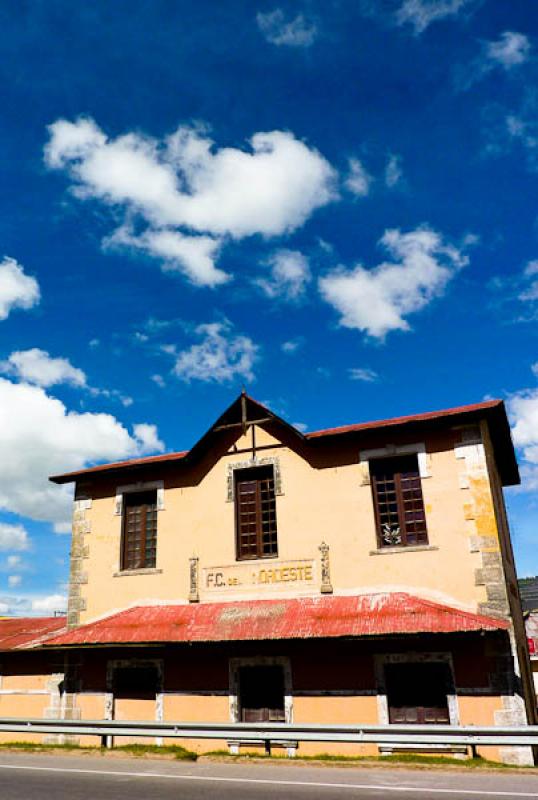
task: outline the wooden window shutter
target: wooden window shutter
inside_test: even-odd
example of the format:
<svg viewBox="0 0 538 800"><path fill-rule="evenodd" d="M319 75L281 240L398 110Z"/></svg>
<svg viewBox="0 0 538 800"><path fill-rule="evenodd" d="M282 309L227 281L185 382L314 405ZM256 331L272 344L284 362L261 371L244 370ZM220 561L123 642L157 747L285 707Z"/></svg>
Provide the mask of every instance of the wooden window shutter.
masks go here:
<svg viewBox="0 0 538 800"><path fill-rule="evenodd" d="M413 455L394 458L381 459L371 462L370 466L377 530L379 547L423 545L428 543L424 505L417 457Z"/></svg>
<svg viewBox="0 0 538 800"><path fill-rule="evenodd" d="M276 506L273 467L261 467L252 469L237 471L235 478L235 497L237 556L238 560L275 557L278 553L277 540Z"/></svg>
<svg viewBox="0 0 538 800"><path fill-rule="evenodd" d="M157 525L157 500L156 491L133 493L125 494L123 500L123 525L122 548L122 570L152 568L156 567Z"/></svg>

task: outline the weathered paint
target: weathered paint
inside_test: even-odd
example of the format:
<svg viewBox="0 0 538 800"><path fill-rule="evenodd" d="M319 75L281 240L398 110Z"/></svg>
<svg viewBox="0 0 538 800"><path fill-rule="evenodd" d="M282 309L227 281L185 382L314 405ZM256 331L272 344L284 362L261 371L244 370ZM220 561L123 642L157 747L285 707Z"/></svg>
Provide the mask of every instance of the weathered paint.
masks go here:
<svg viewBox="0 0 538 800"><path fill-rule="evenodd" d="M45 642L48 637L66 628L65 618L60 617L28 618L17 617L13 618L0 618L0 651L21 648L35 647Z"/></svg>
<svg viewBox="0 0 538 800"><path fill-rule="evenodd" d="M248 603L207 603L199 605L159 606L139 606L87 625L79 627L50 640L49 645L56 646L103 644L127 644L151 642L206 642L279 639L309 639L314 638L375 636L417 633L443 633L469 631L490 631L509 628L508 622L451 608L403 593L382 593L353 597L328 597L256 601Z"/></svg>

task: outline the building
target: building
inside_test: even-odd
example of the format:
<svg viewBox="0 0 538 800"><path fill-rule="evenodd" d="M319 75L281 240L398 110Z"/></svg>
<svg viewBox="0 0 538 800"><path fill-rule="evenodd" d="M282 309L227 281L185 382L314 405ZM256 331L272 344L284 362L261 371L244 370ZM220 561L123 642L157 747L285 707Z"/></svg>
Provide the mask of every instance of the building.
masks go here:
<svg viewBox="0 0 538 800"><path fill-rule="evenodd" d="M526 631L529 651L534 682L535 692L538 693L538 576L518 580Z"/></svg>
<svg viewBox="0 0 538 800"><path fill-rule="evenodd" d="M0 624L1 715L201 721L272 720L337 723L440 723L498 725L535 723L536 706L502 488L520 481L503 402L491 401L442 411L303 434L243 392L189 451L99 466L51 478L55 483L76 485L67 620L15 621ZM525 747L483 752L506 761L532 763L532 751ZM299 752L371 752L374 747L305 744ZM192 743L199 751L216 745Z"/></svg>

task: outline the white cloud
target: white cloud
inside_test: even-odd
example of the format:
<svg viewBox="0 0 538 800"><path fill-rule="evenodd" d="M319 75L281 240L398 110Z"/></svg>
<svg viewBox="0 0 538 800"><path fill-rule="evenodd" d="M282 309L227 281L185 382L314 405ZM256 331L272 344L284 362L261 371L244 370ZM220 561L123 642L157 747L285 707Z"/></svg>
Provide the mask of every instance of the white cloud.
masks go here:
<svg viewBox="0 0 538 800"><path fill-rule="evenodd" d="M105 248L131 247L163 260L163 270L170 272L182 272L193 284L201 286L216 286L226 282L231 278L227 273L216 267L215 263L221 246L220 240L207 236L188 236L174 230L148 230L136 236L125 224L104 240Z"/></svg>
<svg viewBox="0 0 538 800"><path fill-rule="evenodd" d="M7 360L0 364L0 371L12 375L24 381L43 387L48 387L58 384L68 384L78 387L86 387L86 377L83 371L73 366L67 359L51 357L48 352L35 348L24 351L16 351L10 354Z"/></svg>
<svg viewBox="0 0 538 800"><path fill-rule="evenodd" d="M338 267L319 280L319 288L323 298L341 314L340 324L345 327L364 331L371 337L384 338L389 331L411 329L405 317L419 311L444 292L446 286L457 271L468 263L467 257L454 246L445 243L440 233L425 227L421 227L405 234L397 229L386 230L380 241L381 245L395 260L381 263L370 271L359 264L351 270Z"/></svg>
<svg viewBox="0 0 538 800"><path fill-rule="evenodd" d="M173 372L184 381L199 380L206 382L213 382L221 383L229 381L235 378L243 378L248 381L254 380L253 367L258 358L259 348L250 338L243 335L234 334L232 325L228 321L200 325L195 329L195 333L202 341L177 354L176 361Z"/></svg>
<svg viewBox="0 0 538 800"><path fill-rule="evenodd" d="M20 566L22 562L22 560L20 556L16 555L12 555L8 556L6 561L8 568L12 569Z"/></svg>
<svg viewBox="0 0 538 800"><path fill-rule="evenodd" d="M66 610L67 606L67 597L63 594L53 594L33 600L31 603L31 607L32 611L46 613L62 612Z"/></svg>
<svg viewBox="0 0 538 800"><path fill-rule="evenodd" d="M139 449L143 452L162 452L165 448L164 443L159 439L158 434L157 426L153 424L141 423L133 425L133 433Z"/></svg>
<svg viewBox="0 0 538 800"><path fill-rule="evenodd" d="M349 368L348 372L350 379L369 383L378 381L379 377L378 373L373 370L369 368Z"/></svg>
<svg viewBox="0 0 538 800"><path fill-rule="evenodd" d="M508 413L513 424L512 431L514 445L521 450L523 462L521 469L522 484L524 490L538 490L538 389L525 389L512 395L508 400ZM536 373L535 369L537 365L533 365L532 370Z"/></svg>
<svg viewBox="0 0 538 800"><path fill-rule="evenodd" d="M347 189L355 195L359 197L366 196L369 192L373 179L366 170L359 159L351 157L348 161L348 174L344 182Z"/></svg>
<svg viewBox="0 0 538 800"><path fill-rule="evenodd" d="M22 551L29 549L30 541L26 530L21 524L10 524L0 522L0 551Z"/></svg>
<svg viewBox="0 0 538 800"><path fill-rule="evenodd" d="M183 271L195 284L214 286L227 280L229 276L214 265L224 237L241 238L255 234L274 236L292 231L301 226L315 210L336 199L336 172L321 155L288 132L276 131L253 134L246 149L226 147L217 150L204 129L181 126L163 142L134 132L110 140L92 120L80 119L75 122L60 119L49 127L50 138L45 150L45 161L50 168L66 170L73 183L73 193L80 198L94 198L123 213L123 222L104 242L105 246L120 245L144 251L162 261L165 269Z"/></svg>
<svg viewBox="0 0 538 800"><path fill-rule="evenodd" d="M12 310L18 308L29 309L39 303L40 297L39 285L35 279L25 273L23 267L12 258L4 257L0 264L0 320L6 319Z"/></svg>
<svg viewBox="0 0 538 800"><path fill-rule="evenodd" d="M530 58L531 45L529 39L523 34L511 31L504 31L497 40L481 42L481 54L465 67L458 70L457 83L461 89L468 89L493 71L501 69L510 71L526 62Z"/></svg>
<svg viewBox="0 0 538 800"><path fill-rule="evenodd" d="M498 40L485 43L485 58L489 61L498 64L506 69L510 69L523 63L529 58L531 46L528 37L521 33L510 31L505 31L500 36Z"/></svg>
<svg viewBox="0 0 538 800"><path fill-rule="evenodd" d="M392 154L389 157L386 163L384 177L386 186L389 188L393 188L399 184L403 180L402 160L400 156Z"/></svg>
<svg viewBox="0 0 538 800"><path fill-rule="evenodd" d="M524 109L522 115L508 114L504 121L504 132L507 136L509 144L518 143L522 146L526 154L529 167L531 170L536 171L538 167L538 124L534 116L527 116ZM491 149L494 152L499 149L499 145L495 143Z"/></svg>
<svg viewBox="0 0 538 800"><path fill-rule="evenodd" d="M286 341L282 343L281 348L282 352L288 354L292 354L296 352L304 343L303 339L300 337L295 339Z"/></svg>
<svg viewBox="0 0 538 800"><path fill-rule="evenodd" d="M396 13L396 21L398 25L403 25L407 24L411 25L417 35L422 33L433 23L447 18L456 16L467 7L475 4L475 0L405 0Z"/></svg>
<svg viewBox="0 0 538 800"><path fill-rule="evenodd" d="M48 475L80 469L89 463L133 457L163 448L157 437L144 426L135 428L133 435L111 414L69 411L61 401L48 395L42 388L0 378L0 451L11 455L8 459L0 460L0 508L34 519L50 521L62 525L64 529L70 519L71 505L71 489L64 487L56 487L48 481Z"/></svg>
<svg viewBox="0 0 538 800"><path fill-rule="evenodd" d="M268 42L278 46L301 47L311 46L317 37L317 26L313 22L308 20L301 14L290 20L286 20L284 12L278 8L270 12L265 13L259 12L256 17L258 27Z"/></svg>
<svg viewBox="0 0 538 800"><path fill-rule="evenodd" d="M8 578L8 587L13 588L21 584L22 579L20 575L9 575Z"/></svg>
<svg viewBox="0 0 538 800"><path fill-rule="evenodd" d="M288 301L298 301L304 296L307 285L311 279L311 274L307 258L299 251L280 249L271 255L266 263L271 269L271 278L260 278L254 281L268 297L284 299Z"/></svg>

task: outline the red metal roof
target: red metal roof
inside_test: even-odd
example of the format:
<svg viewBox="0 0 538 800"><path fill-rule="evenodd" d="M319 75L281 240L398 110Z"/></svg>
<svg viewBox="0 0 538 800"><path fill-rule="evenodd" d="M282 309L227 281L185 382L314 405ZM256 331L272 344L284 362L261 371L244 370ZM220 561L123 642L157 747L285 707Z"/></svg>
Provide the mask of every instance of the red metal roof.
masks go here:
<svg viewBox="0 0 538 800"><path fill-rule="evenodd" d="M489 631L508 628L508 622L456 609L404 593L380 593L368 595L246 601L231 603L205 603L194 605L138 606L64 633L49 640L46 645L61 646L185 642L208 642L378 636L419 633L449 633L473 631Z"/></svg>
<svg viewBox="0 0 538 800"><path fill-rule="evenodd" d="M27 618L15 617L14 618L0 618L0 651L31 648L43 643L54 634L66 630L66 617Z"/></svg>
<svg viewBox="0 0 538 800"><path fill-rule="evenodd" d="M430 420L435 420L458 415L482 411L502 406L502 401L496 400L485 401L480 403L461 406L438 411L428 412L418 414L348 425L306 433L305 435L307 439L312 439L331 435L335 435L378 428L403 425L410 423L423 422Z"/></svg>
<svg viewBox="0 0 538 800"><path fill-rule="evenodd" d="M297 435L307 442L316 442L326 437L345 434L365 432L372 430L438 421L445 419L490 412L498 416L496 420L499 431L494 431L494 443L497 447L497 460L503 483L511 485L519 482L519 476L511 442L509 428L503 402L499 400L491 400L475 404L460 406L442 410L381 420L353 424L311 432L303 435L296 431ZM50 480L56 483L65 483L72 482L83 476L90 476L116 470L130 469L155 464L163 464L183 460L192 451L181 451L137 459L100 465L64 474L52 476ZM272 416L274 420L283 424L289 429L296 430L253 398L248 397L249 401ZM198 444L211 433L211 428L202 438Z"/></svg>

